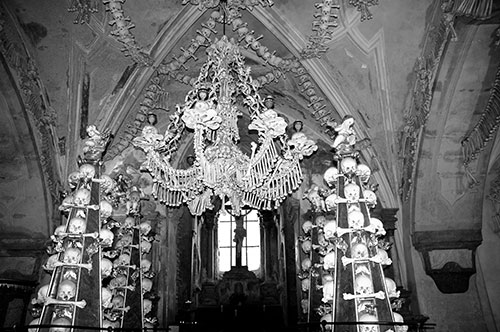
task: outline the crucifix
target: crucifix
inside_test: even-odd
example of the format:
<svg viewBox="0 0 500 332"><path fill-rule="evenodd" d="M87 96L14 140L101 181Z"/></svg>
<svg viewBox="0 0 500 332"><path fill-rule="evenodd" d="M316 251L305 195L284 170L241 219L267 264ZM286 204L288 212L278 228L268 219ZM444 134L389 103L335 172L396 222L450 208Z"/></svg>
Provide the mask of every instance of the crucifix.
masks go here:
<svg viewBox="0 0 500 332"><path fill-rule="evenodd" d="M235 223L236 221L236 226L234 230L234 235L233 242L235 242L236 252L236 267L241 267L242 265L242 251L243 241L246 236L246 230L243 226L243 219L241 216L236 218Z"/></svg>

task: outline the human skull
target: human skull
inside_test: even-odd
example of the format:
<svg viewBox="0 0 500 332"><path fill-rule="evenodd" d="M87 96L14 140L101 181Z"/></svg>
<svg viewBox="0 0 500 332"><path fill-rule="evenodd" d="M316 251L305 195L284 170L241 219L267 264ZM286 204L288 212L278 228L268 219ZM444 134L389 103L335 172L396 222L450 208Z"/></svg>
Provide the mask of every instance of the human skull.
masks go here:
<svg viewBox="0 0 500 332"><path fill-rule="evenodd" d="M357 243L351 246L351 257L357 259L364 258L368 258L369 252L368 254L368 249L366 245L362 243Z"/></svg>
<svg viewBox="0 0 500 332"><path fill-rule="evenodd" d="M149 253L152 247L152 243L144 239L142 239L140 243L141 252L142 254L146 254Z"/></svg>
<svg viewBox="0 0 500 332"><path fill-rule="evenodd" d="M125 234L123 234L118 240L116 244L117 249L118 248L123 248L132 245L133 241L133 234L129 233Z"/></svg>
<svg viewBox="0 0 500 332"><path fill-rule="evenodd" d="M49 256L47 260L45 265L42 267L47 271L53 271L55 267L55 263L58 262L59 258L59 254L58 253L50 256Z"/></svg>
<svg viewBox="0 0 500 332"><path fill-rule="evenodd" d="M326 217L322 215L318 215L320 216L317 216L315 220L315 224L320 227L323 227L326 222Z"/></svg>
<svg viewBox="0 0 500 332"><path fill-rule="evenodd" d="M112 307L115 308L123 308L125 303L125 300L123 296L121 295L114 295L112 299Z"/></svg>
<svg viewBox="0 0 500 332"><path fill-rule="evenodd" d="M124 219L122 227L126 229L129 229L135 226L135 218L129 216Z"/></svg>
<svg viewBox="0 0 500 332"><path fill-rule="evenodd" d="M394 322L403 323L404 323L404 319L402 315L396 312L392 312L394 318ZM398 332L404 332L408 331L408 326L406 325L397 325L399 326L395 326L395 331Z"/></svg>
<svg viewBox="0 0 500 332"><path fill-rule="evenodd" d="M347 175L351 175L354 174L357 168L357 164L356 160L350 157L345 157L347 158L342 159L340 166L342 172Z"/></svg>
<svg viewBox="0 0 500 332"><path fill-rule="evenodd" d="M146 273L150 271L151 267L152 264L150 260L146 259L141 259L140 264L141 269L143 273Z"/></svg>
<svg viewBox="0 0 500 332"><path fill-rule="evenodd" d="M78 187L80 180L81 176L80 172L76 171L71 173L70 173L68 177L68 184L70 188L71 189L75 189Z"/></svg>
<svg viewBox="0 0 500 332"><path fill-rule="evenodd" d="M335 211L337 207L337 202L339 198L340 197L336 194L335 193L331 194L325 198L325 202L326 210L329 211Z"/></svg>
<svg viewBox="0 0 500 332"><path fill-rule="evenodd" d="M339 173L338 169L335 167L329 167L325 172L323 176L324 180L327 184L330 187L334 187Z"/></svg>
<svg viewBox="0 0 500 332"><path fill-rule="evenodd" d="M77 248L67 248L63 256L63 262L69 264L76 264L80 263L81 255L81 250Z"/></svg>
<svg viewBox="0 0 500 332"><path fill-rule="evenodd" d="M94 166L89 164L84 164L80 166L79 171L81 175L85 180L89 180L95 177L96 171Z"/></svg>
<svg viewBox="0 0 500 332"><path fill-rule="evenodd" d="M302 229L305 234L309 234L311 230L313 227L313 225L311 221L305 221L302 225Z"/></svg>
<svg viewBox="0 0 500 332"><path fill-rule="evenodd" d="M309 300L307 299L302 299L301 302L301 306L302 312L303 314L307 314L309 311Z"/></svg>
<svg viewBox="0 0 500 332"><path fill-rule="evenodd" d="M130 265L131 258L129 254L125 253L123 253L118 256L113 263L113 264L115 268L119 266L125 266Z"/></svg>
<svg viewBox="0 0 500 332"><path fill-rule="evenodd" d="M362 273L359 274L355 276L355 290L356 294L360 294L365 295L374 293L373 292L373 285L371 279L366 274Z"/></svg>
<svg viewBox="0 0 500 332"><path fill-rule="evenodd" d="M397 294L397 286L394 280L388 277L385 277L384 279L387 292L388 296L391 297L398 297Z"/></svg>
<svg viewBox="0 0 500 332"><path fill-rule="evenodd" d="M126 287L128 282L127 278L125 275L121 274L122 275L118 275L110 281L110 285L111 289L119 287Z"/></svg>
<svg viewBox="0 0 500 332"><path fill-rule="evenodd" d="M148 221L146 221L139 224L140 235L148 235L149 233L152 229L151 223Z"/></svg>
<svg viewBox="0 0 500 332"><path fill-rule="evenodd" d="M348 183L344 188L344 194L347 199L352 202L356 202L359 200L360 194L360 188L357 184L353 183Z"/></svg>
<svg viewBox="0 0 500 332"><path fill-rule="evenodd" d="M332 313L326 313L328 314L324 314L320 319L320 322L332 323L334 322L333 315ZM330 331L333 329L333 325L331 324L325 324L323 328L325 332L326 331Z"/></svg>
<svg viewBox="0 0 500 332"><path fill-rule="evenodd" d="M103 174L100 177L101 181L100 186L101 191L105 193L106 194L112 192L112 191L116 185L116 181L112 179L109 175Z"/></svg>
<svg viewBox="0 0 500 332"><path fill-rule="evenodd" d="M89 204L91 199L91 195L89 190L84 188L79 188L81 189L76 190L74 194L74 204L78 206L85 206Z"/></svg>
<svg viewBox="0 0 500 332"><path fill-rule="evenodd" d="M148 299L144 299L143 302L143 314L146 315L151 312L152 308L152 301Z"/></svg>
<svg viewBox="0 0 500 332"><path fill-rule="evenodd" d="M379 331L378 324L377 325L367 324L360 324L359 327L359 331L362 332L377 332ZM377 318L374 314L364 313L359 316L359 321L362 322L378 322Z"/></svg>
<svg viewBox="0 0 500 332"><path fill-rule="evenodd" d="M335 251L331 251L324 256L323 261L323 268L326 270L334 269L336 265L336 256Z"/></svg>
<svg viewBox="0 0 500 332"><path fill-rule="evenodd" d="M306 278L301 280L301 287L302 291L306 292L309 291L310 287L310 282L309 278Z"/></svg>
<svg viewBox="0 0 500 332"><path fill-rule="evenodd" d="M388 256L388 254L386 250L382 249L377 247L377 252L376 256L380 259L382 265L389 265L393 262L392 261Z"/></svg>
<svg viewBox="0 0 500 332"><path fill-rule="evenodd" d="M143 277L141 280L141 286L143 295L144 294L151 291L152 289L153 283L151 279Z"/></svg>
<svg viewBox="0 0 500 332"><path fill-rule="evenodd" d="M361 182L366 183L369 181L371 175L371 171L370 169L367 165L363 164L358 164L356 170L356 174L359 178Z"/></svg>
<svg viewBox="0 0 500 332"><path fill-rule="evenodd" d="M112 272L113 266L112 262L109 259L105 258L101 258L101 275L104 279L105 278L110 276Z"/></svg>
<svg viewBox="0 0 500 332"><path fill-rule="evenodd" d="M60 283L58 287L57 298L61 300L67 301L72 299L75 297L76 293L76 285L73 281L69 280L65 280Z"/></svg>
<svg viewBox="0 0 500 332"><path fill-rule="evenodd" d="M311 240L306 240L302 242L301 247L304 253L308 254L311 250L312 248L312 244Z"/></svg>
<svg viewBox="0 0 500 332"><path fill-rule="evenodd" d="M111 302L112 296L112 292L106 287L102 287L101 290L101 299L102 307L105 308L111 308L112 306Z"/></svg>
<svg viewBox="0 0 500 332"><path fill-rule="evenodd" d="M355 210L353 210L348 213L348 224L350 228L355 229L359 229L363 228L364 224L364 216L362 212Z"/></svg>
<svg viewBox="0 0 500 332"><path fill-rule="evenodd" d="M386 234L383 223L379 219L372 217L370 219L370 229L378 236L382 236Z"/></svg>
<svg viewBox="0 0 500 332"><path fill-rule="evenodd" d="M323 278L323 285L322 289L323 295L322 301L326 303L333 300L334 292L335 285L334 284L333 277L329 275Z"/></svg>
<svg viewBox="0 0 500 332"><path fill-rule="evenodd" d="M57 318L53 320L51 324L54 325L61 325L61 327L52 327L49 330L49 332L69 332L71 329L71 322L68 318L60 317L62 318ZM63 326L68 326L66 327L62 327Z"/></svg>
<svg viewBox="0 0 500 332"><path fill-rule="evenodd" d="M323 228L323 234L324 232L325 239L329 239L334 238L337 230L337 224L336 220L332 219L333 220L328 220L325 224Z"/></svg>
<svg viewBox="0 0 500 332"><path fill-rule="evenodd" d="M110 328L119 328L120 326L120 322L119 320L113 321L105 319L103 321L103 328L109 329Z"/></svg>
<svg viewBox="0 0 500 332"><path fill-rule="evenodd" d="M49 284L48 284L41 286L37 293L37 297L36 302L40 304L45 302L47 300L49 291Z"/></svg>
<svg viewBox="0 0 500 332"><path fill-rule="evenodd" d="M302 270L307 271L311 268L312 265L311 260L309 257L304 258L301 262L301 266Z"/></svg>
<svg viewBox="0 0 500 332"><path fill-rule="evenodd" d="M57 227L54 231L54 235L57 237L61 236L61 234L66 233L66 227L65 225L61 225Z"/></svg>
<svg viewBox="0 0 500 332"><path fill-rule="evenodd" d="M377 197L375 193L372 190L366 189L364 190L363 191L363 197L365 198L367 206L370 208L374 208L376 206L377 202Z"/></svg>
<svg viewBox="0 0 500 332"><path fill-rule="evenodd" d="M28 326L39 325L40 325L40 318L37 318L33 320L28 324ZM28 332L37 332L38 330L38 328L31 328L33 329L28 329Z"/></svg>
<svg viewBox="0 0 500 332"><path fill-rule="evenodd" d="M103 229L100 230L99 235L100 241L102 245L107 246L111 246L113 243L114 238L114 234L111 230L103 228Z"/></svg>
<svg viewBox="0 0 500 332"><path fill-rule="evenodd" d="M111 217L113 213L113 209L112 204L105 200L101 200L99 204L99 212L101 219L102 220L106 220L110 217Z"/></svg>
<svg viewBox="0 0 500 332"><path fill-rule="evenodd" d="M87 225L87 221L85 219L78 217L73 217L69 222L69 224L68 229L69 233L77 234L81 234L85 232L86 230Z"/></svg>

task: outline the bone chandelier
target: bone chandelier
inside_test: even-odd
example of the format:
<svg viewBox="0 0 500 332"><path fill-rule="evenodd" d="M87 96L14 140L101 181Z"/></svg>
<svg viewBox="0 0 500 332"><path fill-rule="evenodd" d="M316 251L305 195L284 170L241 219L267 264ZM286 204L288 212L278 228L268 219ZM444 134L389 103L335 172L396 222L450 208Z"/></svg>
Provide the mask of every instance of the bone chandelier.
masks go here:
<svg viewBox="0 0 500 332"><path fill-rule="evenodd" d="M228 201L233 215L240 215L242 207L268 210L277 207L288 195L298 188L302 180L302 173L299 162L306 156L311 155L318 147L301 132L294 134L290 140L285 132L287 124L257 92L261 85L250 76L250 67L246 66L237 45L225 36L207 48L207 61L202 65L199 76L193 84L193 89L188 92L183 105L177 105L175 113L170 117L171 121L164 135L159 134L155 127L147 126L143 129L142 136L134 139L134 145L145 151L146 160L141 167L150 172L154 180L153 196L168 206L176 207L186 202L192 215L200 215L207 209L213 209L214 198L220 197L223 209ZM174 169L170 163L173 153L177 150L180 139L185 134L186 128L194 132L193 140L195 159L193 165L187 169ZM247 129L258 131L258 142L251 142L251 156L246 155L238 147L239 138L238 119L242 114L236 102L237 98L241 98L243 106L248 107L251 122Z"/></svg>

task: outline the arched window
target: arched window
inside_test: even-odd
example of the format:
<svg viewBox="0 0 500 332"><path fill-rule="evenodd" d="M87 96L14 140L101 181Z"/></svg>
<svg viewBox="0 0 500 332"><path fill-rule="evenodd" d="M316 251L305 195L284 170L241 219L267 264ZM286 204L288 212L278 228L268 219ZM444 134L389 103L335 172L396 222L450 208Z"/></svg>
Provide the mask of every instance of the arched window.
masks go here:
<svg viewBox="0 0 500 332"><path fill-rule="evenodd" d="M260 224L257 210L242 210L242 215L236 217L226 212L220 212L218 219L218 240L219 262L219 272L225 272L230 270L232 266L237 266L238 262L237 241L241 241L241 266L247 266L249 271L256 271L260 270L261 254Z"/></svg>

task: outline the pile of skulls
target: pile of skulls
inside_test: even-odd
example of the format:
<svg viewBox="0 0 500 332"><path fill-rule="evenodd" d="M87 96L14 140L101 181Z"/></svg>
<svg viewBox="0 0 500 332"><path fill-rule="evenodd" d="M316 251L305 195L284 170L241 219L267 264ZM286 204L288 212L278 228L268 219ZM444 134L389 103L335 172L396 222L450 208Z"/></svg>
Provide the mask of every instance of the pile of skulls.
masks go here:
<svg viewBox="0 0 500 332"><path fill-rule="evenodd" d="M395 282L389 278L385 278L385 284L379 285L373 282L381 274L384 278L382 266L392 264L386 250L390 247L384 238L386 232L382 222L378 219L370 216L377 203L376 186L370 183L371 171L367 165L358 162L359 155L346 148L350 144L344 143L341 153L336 154L334 160L336 164L325 171L323 177L324 185L314 185L306 191L303 198L308 200L312 210L306 215L308 219L302 222L302 232L299 238L300 269L298 276L301 282L303 294L301 301L303 317L313 317L312 311L315 311L320 322L333 323L335 318L335 306L342 301L354 301L356 313L352 320L378 322L377 307L379 300L392 299L399 297ZM352 285L338 288L336 283L340 282L340 276L345 270L352 271ZM379 331L378 325L359 325L359 332ZM352 289L352 293L336 294L337 289ZM392 321L402 321L398 313L392 312ZM332 324L324 324L323 330L332 330ZM393 326L396 330L403 331L407 326ZM338 140L347 140L347 136Z"/></svg>

